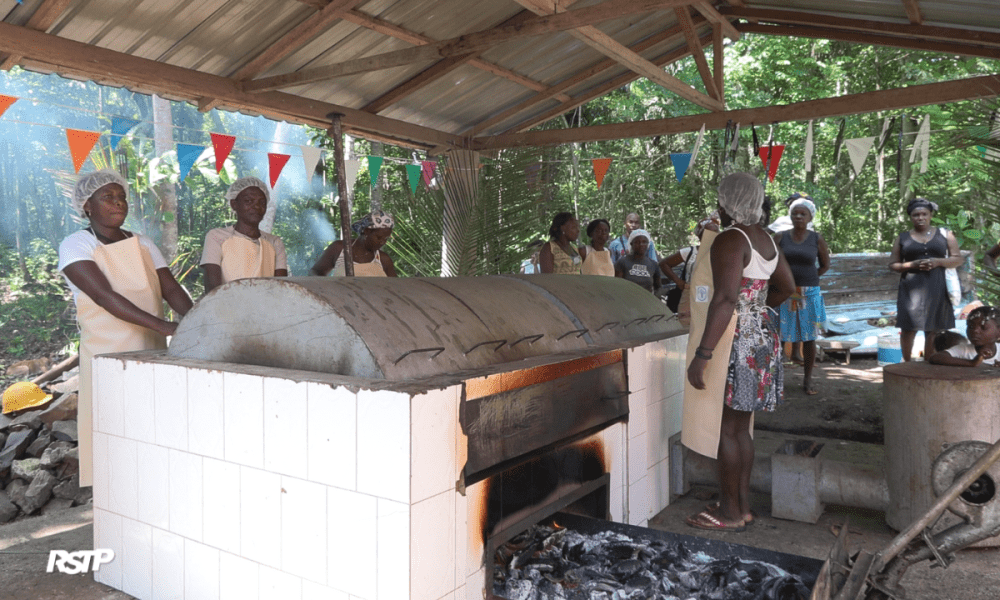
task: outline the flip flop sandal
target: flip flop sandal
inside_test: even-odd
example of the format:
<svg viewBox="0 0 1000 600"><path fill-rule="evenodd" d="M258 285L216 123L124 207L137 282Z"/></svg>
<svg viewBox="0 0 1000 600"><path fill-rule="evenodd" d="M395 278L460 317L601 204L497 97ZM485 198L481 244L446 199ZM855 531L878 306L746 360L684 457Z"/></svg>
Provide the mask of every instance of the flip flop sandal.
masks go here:
<svg viewBox="0 0 1000 600"><path fill-rule="evenodd" d="M722 521L708 511L704 511L689 517L685 521L686 524L692 527L704 530L727 532L744 532L746 529L746 523L742 520L732 523L726 523Z"/></svg>
<svg viewBox="0 0 1000 600"><path fill-rule="evenodd" d="M717 500L716 502L710 503L705 506L705 511L712 513L717 513L720 508L720 504ZM755 522L756 516L752 511L744 515L743 519L746 525L749 526Z"/></svg>

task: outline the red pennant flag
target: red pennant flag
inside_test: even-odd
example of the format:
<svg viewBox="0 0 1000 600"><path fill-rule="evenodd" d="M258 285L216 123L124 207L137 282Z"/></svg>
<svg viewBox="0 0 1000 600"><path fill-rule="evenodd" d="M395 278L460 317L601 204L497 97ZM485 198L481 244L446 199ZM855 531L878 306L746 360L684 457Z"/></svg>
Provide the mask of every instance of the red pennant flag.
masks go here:
<svg viewBox="0 0 1000 600"><path fill-rule="evenodd" d="M282 170L290 158L291 155L274 153L268 153L270 182L271 188L274 189Z"/></svg>
<svg viewBox="0 0 1000 600"><path fill-rule="evenodd" d="M0 116L2 116L7 109L14 103L19 99L17 97L9 96L0 94Z"/></svg>
<svg viewBox="0 0 1000 600"><path fill-rule="evenodd" d="M422 161L421 163L423 179L424 182L427 187L430 187L432 180L434 176L436 166L436 162L432 161Z"/></svg>
<svg viewBox="0 0 1000 600"><path fill-rule="evenodd" d="M601 159L592 159L592 162L596 183L599 190L607 171L612 161L612 158L603 158Z"/></svg>
<svg viewBox="0 0 1000 600"><path fill-rule="evenodd" d="M70 129L66 129L67 139L75 169L78 174L90 152L100 137L100 133L89 131Z"/></svg>
<svg viewBox="0 0 1000 600"><path fill-rule="evenodd" d="M217 174L220 173L225 161L234 147L236 136L214 133L210 133L213 146L215 153Z"/></svg>
<svg viewBox="0 0 1000 600"><path fill-rule="evenodd" d="M759 150L759 155L765 168L768 172L769 181L773 182L775 177L776 173L785 145L774 145L772 146L762 146ZM770 154L770 165L768 165L768 157Z"/></svg>

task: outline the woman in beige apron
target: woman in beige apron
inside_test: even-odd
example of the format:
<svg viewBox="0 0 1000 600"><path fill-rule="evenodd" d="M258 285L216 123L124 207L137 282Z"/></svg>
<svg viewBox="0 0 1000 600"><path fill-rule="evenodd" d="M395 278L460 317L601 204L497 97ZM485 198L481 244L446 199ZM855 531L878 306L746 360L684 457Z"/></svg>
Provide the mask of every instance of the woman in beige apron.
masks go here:
<svg viewBox="0 0 1000 600"><path fill-rule="evenodd" d="M579 253L583 260L581 274L586 275L596 275L613 277L615 273L614 265L611 260L610 250L606 247L610 234L610 223L604 219L595 219L588 224L586 231L591 241L589 245L579 247Z"/></svg>
<svg viewBox="0 0 1000 600"><path fill-rule="evenodd" d="M397 277L392 259L387 254L380 252L391 236L394 223L393 215L377 209L352 225L352 229L359 237L351 244L352 260L354 275L358 277ZM344 242L339 240L331 243L312 268L310 273L321 276L325 276L332 271L334 276L345 276Z"/></svg>
<svg viewBox="0 0 1000 600"><path fill-rule="evenodd" d="M539 256L539 264L541 273L550 274L580 274L582 261L580 254L574 243L578 238L580 230L578 220L570 212L562 212L555 215L549 230L550 241L542 247Z"/></svg>
<svg viewBox="0 0 1000 600"><path fill-rule="evenodd" d="M161 348L166 348L165 337L173 333L178 323L163 320L163 298L177 313L184 314L193 306L190 297L174 278L159 251L149 239L121 228L128 214L127 183L116 171L100 171L82 176L75 186L74 201L77 209L91 221L86 230L72 234L60 246L60 267L75 293L78 319L81 331L80 354L80 384L78 406L78 427L81 487L92 485L93 469L92 437L93 357L102 354Z"/></svg>
<svg viewBox="0 0 1000 600"><path fill-rule="evenodd" d="M259 225L266 212L269 199L269 192L264 182L254 176L236 180L229 188L225 197L236 214L237 222L233 226L210 230L206 236L201 263L205 273L205 293L221 285L238 279L262 277L282 277L288 275L287 264L283 242L276 236L261 231Z"/></svg>

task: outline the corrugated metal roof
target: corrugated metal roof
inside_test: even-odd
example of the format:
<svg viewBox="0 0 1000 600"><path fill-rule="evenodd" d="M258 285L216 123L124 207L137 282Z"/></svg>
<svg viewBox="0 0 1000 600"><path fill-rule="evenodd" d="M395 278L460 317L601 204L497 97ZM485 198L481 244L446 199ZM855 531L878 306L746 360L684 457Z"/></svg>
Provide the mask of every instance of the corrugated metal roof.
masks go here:
<svg viewBox="0 0 1000 600"><path fill-rule="evenodd" d="M443 60L432 57L399 66L286 86L276 92L244 92L234 75L278 45L290 51L262 66L251 79L298 73L403 50L488 30L513 18L538 22L524 6L551 6L554 0L361 0L309 37L287 39L322 14L352 3L341 0L129 0L24 0L0 0L4 28L0 34L0 50L14 53L25 67L80 76L213 106L250 110L299 122L323 123L328 112L344 112L347 130L427 147L460 142L460 137L482 123L493 123L477 135L489 135L518 129L561 106L568 109L611 85L631 69L619 63L597 70L609 57L566 30L502 41L484 49L478 59L463 64L382 106L377 116L357 112ZM710 0L689 8L698 37L712 34L712 25L701 13L741 26L745 22L803 28L818 34L871 33L871 22L893 24L901 29L881 34L911 45L920 43L922 30L945 28L948 43L1000 56L1000 0L917 0L918 17L900 0ZM621 9L593 22L593 27L628 47L679 26L674 6L685 4L678 0L585 0L560 3L571 12L610 6ZM680 32L640 53L649 61L673 52L678 58L690 51ZM190 70L192 85L183 85L184 71L166 70L160 75L153 64L130 62L128 56ZM122 55L94 54L80 47L60 44L57 40L70 40ZM531 101L552 86L566 87L557 95L535 103ZM65 7L62 13L43 20L45 6ZM493 118L515 107L520 109L503 120ZM30 37L37 29L57 38ZM647 12L628 14L639 6Z"/></svg>

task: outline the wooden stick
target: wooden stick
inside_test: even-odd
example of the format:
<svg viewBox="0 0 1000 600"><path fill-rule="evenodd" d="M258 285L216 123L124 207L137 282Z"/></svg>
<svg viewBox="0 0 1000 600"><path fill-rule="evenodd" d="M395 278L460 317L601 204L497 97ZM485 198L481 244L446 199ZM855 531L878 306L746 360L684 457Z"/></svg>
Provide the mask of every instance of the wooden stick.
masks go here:
<svg viewBox="0 0 1000 600"><path fill-rule="evenodd" d="M79 364L79 354L74 354L35 378L31 382L35 384L39 384L50 381L65 372L73 368Z"/></svg>
<svg viewBox="0 0 1000 600"><path fill-rule="evenodd" d="M348 197L342 126L341 120L344 114L336 113L331 113L327 116L331 119L331 126L326 132L334 138L335 150L335 158L341 228L343 244L342 253L344 258L345 276L354 277L352 249L350 202Z"/></svg>

